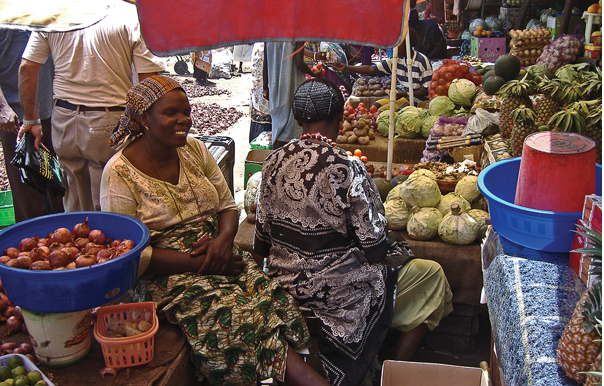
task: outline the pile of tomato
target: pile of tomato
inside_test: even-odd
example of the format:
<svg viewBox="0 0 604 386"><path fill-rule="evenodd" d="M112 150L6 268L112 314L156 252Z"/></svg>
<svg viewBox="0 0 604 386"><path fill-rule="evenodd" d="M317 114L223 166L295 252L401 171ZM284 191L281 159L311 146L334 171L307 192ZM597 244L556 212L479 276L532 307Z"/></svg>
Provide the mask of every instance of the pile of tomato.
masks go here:
<svg viewBox="0 0 604 386"><path fill-rule="evenodd" d="M482 83L482 75L473 67L467 63L448 59L445 59L442 66L433 72L432 79L429 89L429 98L430 100L437 96L447 96L452 80L465 78L471 81L479 87Z"/></svg>

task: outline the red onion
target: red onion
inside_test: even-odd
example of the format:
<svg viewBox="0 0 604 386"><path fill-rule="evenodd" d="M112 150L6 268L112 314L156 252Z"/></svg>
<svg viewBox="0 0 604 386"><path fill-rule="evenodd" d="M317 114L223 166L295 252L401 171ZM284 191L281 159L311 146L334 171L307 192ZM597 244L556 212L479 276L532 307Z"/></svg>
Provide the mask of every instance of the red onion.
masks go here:
<svg viewBox="0 0 604 386"><path fill-rule="evenodd" d="M46 237L48 238L42 238L38 240L38 246L49 246L51 243L50 238Z"/></svg>
<svg viewBox="0 0 604 386"><path fill-rule="evenodd" d="M0 292L2 292L3 294L4 290L1 280L0 281Z"/></svg>
<svg viewBox="0 0 604 386"><path fill-rule="evenodd" d="M103 249L99 251L98 251L96 255L96 259L99 260L103 259L108 260L114 257L114 253L115 253L113 249Z"/></svg>
<svg viewBox="0 0 604 386"><path fill-rule="evenodd" d="M80 252L80 250L76 247L66 247L60 250L64 251L69 257L70 262L71 261L75 261L75 260Z"/></svg>
<svg viewBox="0 0 604 386"><path fill-rule="evenodd" d="M31 270L49 270L51 269L50 264L47 260L41 260L39 261L33 262L31 266L30 267Z"/></svg>
<svg viewBox="0 0 604 386"><path fill-rule="evenodd" d="M1 344L0 345L0 353L6 353L7 350L13 350L20 346L17 343L13 342L5 342Z"/></svg>
<svg viewBox="0 0 604 386"><path fill-rule="evenodd" d="M32 363L36 363L36 361L35 357L31 354L26 354L26 356Z"/></svg>
<svg viewBox="0 0 604 386"><path fill-rule="evenodd" d="M37 247L37 241L33 238L25 238L20 241L19 245L18 250L22 252L25 251L29 251L36 247Z"/></svg>
<svg viewBox="0 0 604 386"><path fill-rule="evenodd" d="M120 243L121 245L122 240L116 239L114 240L112 240L109 244L109 245L111 248L115 248L119 247Z"/></svg>
<svg viewBox="0 0 604 386"><path fill-rule="evenodd" d="M29 269L32 263L32 259L27 255L22 255L17 258L18 262L19 260L21 264L24 269Z"/></svg>
<svg viewBox="0 0 604 386"><path fill-rule="evenodd" d="M93 254L82 254L75 260L75 264L77 268L79 268L89 266L96 264L96 261Z"/></svg>
<svg viewBox="0 0 604 386"><path fill-rule="evenodd" d="M127 248L120 248L119 251L119 256L123 255L129 252L130 252L131 249Z"/></svg>
<svg viewBox="0 0 604 386"><path fill-rule="evenodd" d="M24 355L28 353L23 348L19 347L18 347L12 351L12 354L19 354ZM23 324L21 327L22 328Z"/></svg>
<svg viewBox="0 0 604 386"><path fill-rule="evenodd" d="M122 246L129 249L133 249L135 247L135 243L132 240L126 239L125 240L124 239L120 245L121 246Z"/></svg>
<svg viewBox="0 0 604 386"><path fill-rule="evenodd" d="M24 321L21 327L22 332L26 333L24 334L29 334L28 329L25 322Z"/></svg>
<svg viewBox="0 0 604 386"><path fill-rule="evenodd" d="M65 247L63 243L58 243L54 242L50 244L49 248L51 252L54 251L59 250Z"/></svg>
<svg viewBox="0 0 604 386"><path fill-rule="evenodd" d="M99 264L106 262L111 260L112 259L100 258L102 259L98 259L96 263Z"/></svg>
<svg viewBox="0 0 604 386"><path fill-rule="evenodd" d="M69 241L73 241L73 236L69 230L65 228L59 228L53 232L51 238L51 242L63 243L63 244Z"/></svg>
<svg viewBox="0 0 604 386"><path fill-rule="evenodd" d="M12 259L5 264L8 266L14 268L23 268L22 263L16 258L14 259Z"/></svg>
<svg viewBox="0 0 604 386"><path fill-rule="evenodd" d="M103 246L93 243L89 243L83 248L83 252L86 253L88 253L94 256L95 255L101 250L106 248L103 247Z"/></svg>
<svg viewBox="0 0 604 386"><path fill-rule="evenodd" d="M30 257L32 262L34 262L47 259L49 255L50 252L48 252L44 249L38 247L31 250L29 256Z"/></svg>
<svg viewBox="0 0 604 386"><path fill-rule="evenodd" d="M64 244L64 248L67 248L76 247L75 243L70 241L71 242L68 242Z"/></svg>
<svg viewBox="0 0 604 386"><path fill-rule="evenodd" d="M86 238L79 238L75 240L75 243L76 247L80 248L80 249L85 247L86 245L90 243L90 239Z"/></svg>
<svg viewBox="0 0 604 386"><path fill-rule="evenodd" d="M11 305L11 303L7 296L3 293L0 293L0 313L9 306Z"/></svg>
<svg viewBox="0 0 604 386"><path fill-rule="evenodd" d="M2 310L1 313L4 318L8 319L12 316L14 316L14 312L15 306L11 305L9 305L9 306Z"/></svg>
<svg viewBox="0 0 604 386"><path fill-rule="evenodd" d="M69 256L64 251L60 250L56 250L50 253L48 260L51 268L54 268L63 267L70 262L69 260Z"/></svg>
<svg viewBox="0 0 604 386"><path fill-rule="evenodd" d="M23 321L19 319L15 316L13 315L7 319L7 329L6 335L9 336L13 333L15 332L19 332L21 329L23 322Z"/></svg>
<svg viewBox="0 0 604 386"><path fill-rule="evenodd" d="M12 247L8 247L4 253L4 254L12 258L16 258L21 251L19 249Z"/></svg>
<svg viewBox="0 0 604 386"><path fill-rule="evenodd" d="M10 256L4 255L2 256L0 256L0 264L4 264L6 265L8 261L10 261L12 258Z"/></svg>
<svg viewBox="0 0 604 386"><path fill-rule="evenodd" d="M76 261L73 261L69 263L64 267L67 269L72 269L77 268L75 262Z"/></svg>
<svg viewBox="0 0 604 386"><path fill-rule="evenodd" d="M88 236L91 241L97 244L102 244L105 242L105 238L106 238L103 232L99 230L91 230Z"/></svg>
<svg viewBox="0 0 604 386"><path fill-rule="evenodd" d="M32 354L33 352L33 347L30 343L24 342L19 345L19 348L21 348L25 350L24 356L26 354ZM25 324L26 323L22 324L25 325Z"/></svg>
<svg viewBox="0 0 604 386"><path fill-rule="evenodd" d="M89 231L90 233L90 228L88 225L88 216L85 221L83 223L79 223L74 226L72 232L74 237L77 238L81 238L88 237Z"/></svg>
<svg viewBox="0 0 604 386"><path fill-rule="evenodd" d="M17 316L18 318L23 319L22 311L20 307L21 306L15 306L13 311L13 315Z"/></svg>

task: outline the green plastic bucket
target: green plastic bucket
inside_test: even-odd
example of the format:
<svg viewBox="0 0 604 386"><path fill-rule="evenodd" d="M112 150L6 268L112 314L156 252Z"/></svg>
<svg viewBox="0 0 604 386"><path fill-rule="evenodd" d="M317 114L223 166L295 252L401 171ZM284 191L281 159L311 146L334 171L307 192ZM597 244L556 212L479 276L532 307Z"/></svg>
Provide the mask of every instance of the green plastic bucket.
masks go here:
<svg viewBox="0 0 604 386"><path fill-rule="evenodd" d="M15 216L14 212L13 199L11 190L7 190L5 191L0 191L0 226L9 226L15 224Z"/></svg>

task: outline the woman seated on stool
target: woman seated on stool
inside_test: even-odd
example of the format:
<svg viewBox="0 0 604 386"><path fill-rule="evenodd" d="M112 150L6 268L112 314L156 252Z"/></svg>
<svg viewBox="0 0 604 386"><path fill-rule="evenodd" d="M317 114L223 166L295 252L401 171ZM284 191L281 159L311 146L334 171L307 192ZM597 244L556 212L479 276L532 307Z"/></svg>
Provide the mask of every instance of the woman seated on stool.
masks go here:
<svg viewBox="0 0 604 386"><path fill-rule="evenodd" d="M268 273L305 307L312 309L322 326L319 351L323 367L333 385L358 385L362 383L383 342L385 336L394 319L395 327L405 331L397 347L396 359L410 359L426 329L435 326L451 309L451 292L441 267L434 261L414 259L407 264L397 273L381 263L388 253L387 226L383 205L376 187L361 161L348 156L344 150L334 146L343 114L344 101L341 91L333 82L320 78L306 80L297 90L293 99L294 116L305 133L272 153L264 160L255 229L254 251L267 259ZM393 296L398 300L393 311Z"/></svg>
<svg viewBox="0 0 604 386"><path fill-rule="evenodd" d="M214 385L236 384L256 385L259 380L271 377L286 384L326 385L327 381L309 367L294 350L307 344L309 340L308 330L295 300L260 270L249 255L232 244L238 228L238 211L223 175L204 143L187 135L191 126L191 109L184 91L178 83L168 77L152 76L132 88L128 94L126 111L112 137L111 144L118 152L107 164L103 173L101 187L101 210L130 215L142 221L150 229L150 245L142 253L138 280L132 291L136 301L155 301L169 322L180 326L193 350L192 360L198 373Z"/></svg>

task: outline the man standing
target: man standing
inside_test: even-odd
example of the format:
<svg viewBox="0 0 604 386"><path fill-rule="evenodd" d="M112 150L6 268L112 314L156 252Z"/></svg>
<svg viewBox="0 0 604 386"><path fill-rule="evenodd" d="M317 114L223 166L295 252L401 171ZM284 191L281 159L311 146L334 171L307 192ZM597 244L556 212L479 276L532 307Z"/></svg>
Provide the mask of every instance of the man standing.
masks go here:
<svg viewBox="0 0 604 386"><path fill-rule="evenodd" d="M9 163L14 158L17 134L23 118L22 108L19 101L18 82L18 74L21 57L29 38L30 33L25 31L9 29L0 29L0 139L2 143L6 170L12 194L16 222L22 221L54 212L63 212L62 199L59 197L52 202L54 208L44 208L44 196L22 182L19 169ZM38 100L38 109L42 127L47 133L43 139L43 144L54 154L53 147L50 139L50 118L52 110L52 80L53 72L52 60L49 59L41 68L39 75Z"/></svg>
<svg viewBox="0 0 604 386"><path fill-rule="evenodd" d="M30 130L36 138L36 147L42 137L39 113L36 106L39 70L50 54L55 62L54 91L55 104L52 115L52 140L57 156L66 176L68 187L63 201L66 212L77 211L100 210L99 193L101 175L105 164L115 152L109 146L109 138L124 111L127 93L133 84L132 65L138 75L138 81L165 69L163 62L149 51L141 36L136 6L124 2L116 4L107 17L91 27L69 32L33 33L25 50L19 71L19 91L24 114L24 123L19 132L19 137Z"/></svg>

